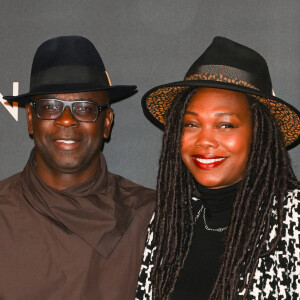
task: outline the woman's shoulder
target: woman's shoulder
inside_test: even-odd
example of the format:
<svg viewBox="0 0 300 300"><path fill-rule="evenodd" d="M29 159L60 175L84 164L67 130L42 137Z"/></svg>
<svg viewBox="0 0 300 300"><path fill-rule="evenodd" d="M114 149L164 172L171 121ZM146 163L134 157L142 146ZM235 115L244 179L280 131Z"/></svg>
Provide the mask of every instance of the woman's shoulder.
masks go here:
<svg viewBox="0 0 300 300"><path fill-rule="evenodd" d="M291 199L295 199L299 201L300 199L300 185L298 188L290 189L287 190L285 198L286 197Z"/></svg>
<svg viewBox="0 0 300 300"><path fill-rule="evenodd" d="M293 230L294 232L294 227L299 226L300 222L300 189L294 188L295 189L290 189L286 191L284 198L283 204L282 219L283 230L282 235L288 237ZM273 238L277 236L278 222L279 220L277 206L277 198L275 197L274 199L271 218L270 223L271 227L269 239L268 238L269 242L273 240Z"/></svg>
<svg viewBox="0 0 300 300"><path fill-rule="evenodd" d="M300 189L291 189L293 190L288 190L285 196L284 203L283 224L283 239L288 239L293 240L298 236L299 238L300 232L299 233L300 217ZM299 235L297 235L297 231L298 233Z"/></svg>
<svg viewBox="0 0 300 300"><path fill-rule="evenodd" d="M283 224L281 237L275 249L267 255L259 258L256 270L253 278L252 287L247 298L252 299L295 299L290 297L293 295L298 299L299 293L299 275L300 269L299 250L298 246L300 231L299 233L300 215L300 189L291 189L286 192L284 201ZM273 209L273 222L271 222L271 228L270 235L266 242L268 247L274 239L277 234L278 224L277 212Z"/></svg>
<svg viewBox="0 0 300 300"><path fill-rule="evenodd" d="M300 218L300 189L298 188L294 189L291 189L286 192L284 204L284 209L286 210L287 214L287 218L292 217L296 217Z"/></svg>

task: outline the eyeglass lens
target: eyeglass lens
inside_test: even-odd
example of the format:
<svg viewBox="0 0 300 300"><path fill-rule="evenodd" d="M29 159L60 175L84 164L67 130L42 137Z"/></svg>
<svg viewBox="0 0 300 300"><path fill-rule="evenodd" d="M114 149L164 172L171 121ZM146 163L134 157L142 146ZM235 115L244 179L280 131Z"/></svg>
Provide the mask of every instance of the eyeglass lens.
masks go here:
<svg viewBox="0 0 300 300"><path fill-rule="evenodd" d="M98 115L99 110L97 105L91 102L83 101L77 101L71 102L63 101L55 99L41 99L35 103L36 110L37 114L41 119L45 119L52 120L57 119L61 116L63 112L65 107L68 106L72 113L73 117L79 121L88 122L92 122L96 120Z"/></svg>

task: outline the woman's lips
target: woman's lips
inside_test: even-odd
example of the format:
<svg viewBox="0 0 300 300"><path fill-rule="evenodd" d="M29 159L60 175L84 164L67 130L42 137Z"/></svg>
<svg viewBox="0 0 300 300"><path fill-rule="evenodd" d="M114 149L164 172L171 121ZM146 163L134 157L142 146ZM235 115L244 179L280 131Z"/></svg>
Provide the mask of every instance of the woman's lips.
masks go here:
<svg viewBox="0 0 300 300"><path fill-rule="evenodd" d="M192 158L197 167L204 170L210 170L218 166L224 162L226 158L227 157L214 156L198 155L194 155Z"/></svg>

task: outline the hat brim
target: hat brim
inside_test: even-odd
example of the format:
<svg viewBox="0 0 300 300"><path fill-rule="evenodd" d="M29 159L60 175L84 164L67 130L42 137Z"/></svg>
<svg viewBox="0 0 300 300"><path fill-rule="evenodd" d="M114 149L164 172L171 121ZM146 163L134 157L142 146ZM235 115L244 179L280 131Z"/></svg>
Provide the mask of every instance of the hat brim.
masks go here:
<svg viewBox="0 0 300 300"><path fill-rule="evenodd" d="M210 80L184 80L154 87L145 94L142 99L142 105L144 112L148 119L161 129L164 129L167 119L168 112L176 96L188 88L209 87L231 90L245 93L253 96L262 103L267 106L276 119L282 131L286 148L290 149L300 143L300 114L297 109L283 100L272 95L267 95L262 93L258 90L226 82L222 82Z"/></svg>
<svg viewBox="0 0 300 300"><path fill-rule="evenodd" d="M92 86L89 84L66 84L62 85L57 85L45 86L41 89L24 94L16 96L4 96L3 98L8 101L12 101L20 103L25 104L31 101L31 97L37 95L55 94L64 93L76 93L81 92L102 91L108 91L109 95L109 99L110 103L115 102L119 100L130 96L133 94L137 87L136 85L127 85L105 86Z"/></svg>

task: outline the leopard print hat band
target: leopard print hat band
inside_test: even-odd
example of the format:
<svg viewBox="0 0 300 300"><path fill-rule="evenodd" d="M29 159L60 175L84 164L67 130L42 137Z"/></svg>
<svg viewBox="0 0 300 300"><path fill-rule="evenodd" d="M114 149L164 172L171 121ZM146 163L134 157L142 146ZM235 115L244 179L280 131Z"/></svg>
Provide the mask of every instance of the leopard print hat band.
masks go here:
<svg viewBox="0 0 300 300"><path fill-rule="evenodd" d="M300 141L300 114L298 110L289 104L277 97L273 96L271 81L267 64L261 55L249 48L222 37L216 37L208 48L196 61L191 67L187 73L183 81L175 82L159 86L152 89L145 94L142 100L142 106L147 117L156 125L163 129L167 121L167 115L175 97L183 91L192 87L209 87L220 88L243 92L249 94L268 107L270 111L275 117L280 127L283 134L285 145L289 149L297 145Z"/></svg>

